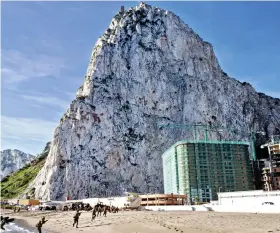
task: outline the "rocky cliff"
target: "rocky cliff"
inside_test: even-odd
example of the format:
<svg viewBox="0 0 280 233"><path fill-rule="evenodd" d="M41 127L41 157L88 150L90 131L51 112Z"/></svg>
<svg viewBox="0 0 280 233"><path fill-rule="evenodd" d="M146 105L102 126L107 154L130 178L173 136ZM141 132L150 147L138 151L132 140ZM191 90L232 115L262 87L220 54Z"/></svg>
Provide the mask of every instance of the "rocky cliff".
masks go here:
<svg viewBox="0 0 280 233"><path fill-rule="evenodd" d="M34 179L37 175L45 163L47 155L48 155L51 143L49 142L48 142L45 147L42 153L41 153L37 156L29 163L28 163L21 168L12 173L1 180L1 198L9 199L14 198L18 198L25 199L29 197L30 198L34 198L34 194L35 188L29 189L28 188L30 184Z"/></svg>
<svg viewBox="0 0 280 233"><path fill-rule="evenodd" d="M35 157L35 156L28 154L18 150L14 150L8 149L9 150L4 150L0 152L1 154L1 163L0 180L13 172L14 172L20 169L32 161Z"/></svg>
<svg viewBox="0 0 280 233"><path fill-rule="evenodd" d="M98 40L93 50L84 83L78 90L76 98L71 104L55 131L51 148L46 163L36 178L31 187L35 187L35 197L46 199L64 199L66 195L73 199L84 198L99 195L117 195L123 190L139 192L163 192L163 184L161 154L176 141L189 137L191 132L184 128L166 128L158 127L159 124L189 124L200 122L234 128L235 140L248 140L250 129L267 131L267 136L280 131L280 100L256 92L250 84L241 82L229 77L220 67L210 43L204 41L187 25L181 19L171 12L141 3L137 6L115 16L106 32Z"/></svg>

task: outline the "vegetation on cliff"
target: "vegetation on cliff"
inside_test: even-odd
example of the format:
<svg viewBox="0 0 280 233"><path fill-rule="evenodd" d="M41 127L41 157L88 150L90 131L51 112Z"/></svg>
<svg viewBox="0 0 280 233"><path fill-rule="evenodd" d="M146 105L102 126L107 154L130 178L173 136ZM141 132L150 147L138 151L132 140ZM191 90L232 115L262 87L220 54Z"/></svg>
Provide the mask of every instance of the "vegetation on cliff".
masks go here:
<svg viewBox="0 0 280 233"><path fill-rule="evenodd" d="M45 163L47 156L49 152L50 143L47 143L47 144L43 152L31 162L22 168L7 176L1 180L1 197L2 199L6 199L15 198L22 194L27 188L30 183L34 180L38 173ZM32 192L29 194L32 195Z"/></svg>

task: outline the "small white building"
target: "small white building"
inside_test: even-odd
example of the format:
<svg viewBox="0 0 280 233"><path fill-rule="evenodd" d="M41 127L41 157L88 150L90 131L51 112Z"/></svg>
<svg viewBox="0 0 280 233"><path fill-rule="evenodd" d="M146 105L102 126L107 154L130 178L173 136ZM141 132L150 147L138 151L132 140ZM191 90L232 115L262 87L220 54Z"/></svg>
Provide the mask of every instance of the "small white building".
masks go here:
<svg viewBox="0 0 280 233"><path fill-rule="evenodd" d="M224 206L228 206L228 207L232 206L249 208L262 206L267 205L273 205L274 207L278 207L280 210L280 191L271 191L255 190L253 191L228 192L218 193L219 205Z"/></svg>
<svg viewBox="0 0 280 233"><path fill-rule="evenodd" d="M129 204L127 197L108 197L106 198L91 198L83 199L82 202L84 203L88 203L92 206L96 205L96 204L101 202L106 205L113 206L121 208L125 206L127 204Z"/></svg>

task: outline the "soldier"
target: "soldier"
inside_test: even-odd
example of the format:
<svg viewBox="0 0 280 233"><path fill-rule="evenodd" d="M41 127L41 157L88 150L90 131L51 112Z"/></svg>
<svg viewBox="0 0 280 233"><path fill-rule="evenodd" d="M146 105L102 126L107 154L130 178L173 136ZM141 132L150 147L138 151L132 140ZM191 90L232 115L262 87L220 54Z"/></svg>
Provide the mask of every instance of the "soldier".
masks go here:
<svg viewBox="0 0 280 233"><path fill-rule="evenodd" d="M49 220L45 220L45 216L44 218L43 216L41 222L42 220L42 224L44 224Z"/></svg>
<svg viewBox="0 0 280 233"><path fill-rule="evenodd" d="M76 212L76 213L73 218L74 218L73 228L74 227L76 223L76 228L78 228L78 224L79 218L81 214L78 209Z"/></svg>
<svg viewBox="0 0 280 233"><path fill-rule="evenodd" d="M104 209L103 216L108 217L106 216L107 214L107 206L105 206Z"/></svg>
<svg viewBox="0 0 280 233"><path fill-rule="evenodd" d="M6 220L2 215L1 217L1 229L4 230L5 230L4 225L6 224Z"/></svg>
<svg viewBox="0 0 280 233"><path fill-rule="evenodd" d="M9 224L9 223L14 221L14 218L5 217L1 216L1 229L4 230L5 230L4 226L5 224Z"/></svg>
<svg viewBox="0 0 280 233"><path fill-rule="evenodd" d="M42 217L42 218L36 225L38 232L38 233L42 233L41 229L42 229L43 224L44 224L49 220L45 220L45 217Z"/></svg>
<svg viewBox="0 0 280 233"><path fill-rule="evenodd" d="M41 219L36 225L38 232L41 233L42 231L41 232L42 224L43 226Z"/></svg>
<svg viewBox="0 0 280 233"><path fill-rule="evenodd" d="M97 212L97 216L101 215L99 216L101 216L102 212L102 207L100 206L98 206Z"/></svg>
<svg viewBox="0 0 280 233"><path fill-rule="evenodd" d="M96 209L94 208L92 212L92 217L91 221L93 221L96 217Z"/></svg>

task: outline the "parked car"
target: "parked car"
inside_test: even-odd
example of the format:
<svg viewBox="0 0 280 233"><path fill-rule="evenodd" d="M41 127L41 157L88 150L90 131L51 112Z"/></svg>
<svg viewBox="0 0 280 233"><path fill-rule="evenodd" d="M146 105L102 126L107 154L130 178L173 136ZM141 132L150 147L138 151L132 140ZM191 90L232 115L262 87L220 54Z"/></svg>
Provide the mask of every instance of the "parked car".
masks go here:
<svg viewBox="0 0 280 233"><path fill-rule="evenodd" d="M36 206L29 206L28 208L29 212L31 210L39 210L40 206L38 205L34 205Z"/></svg>
<svg viewBox="0 0 280 233"><path fill-rule="evenodd" d="M50 203L44 203L39 206L39 210L56 210L57 208L58 203L57 205L57 203L53 203L49 202Z"/></svg>
<svg viewBox="0 0 280 233"><path fill-rule="evenodd" d="M263 202L262 205L274 205L274 203L272 202Z"/></svg>
<svg viewBox="0 0 280 233"><path fill-rule="evenodd" d="M19 208L23 210L27 210L28 209L27 205L15 204L14 205L15 208Z"/></svg>

